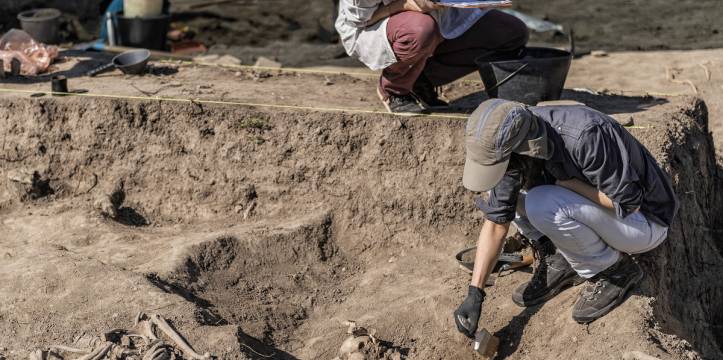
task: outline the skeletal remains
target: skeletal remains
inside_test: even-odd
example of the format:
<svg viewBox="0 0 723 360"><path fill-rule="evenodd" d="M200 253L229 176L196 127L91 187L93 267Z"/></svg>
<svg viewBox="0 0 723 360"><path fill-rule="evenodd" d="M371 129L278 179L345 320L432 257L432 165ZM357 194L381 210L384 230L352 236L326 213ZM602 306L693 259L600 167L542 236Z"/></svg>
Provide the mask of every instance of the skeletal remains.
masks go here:
<svg viewBox="0 0 723 360"><path fill-rule="evenodd" d="M63 360L67 359L80 360L174 360L178 359L203 360L210 360L215 357L208 353L199 354L192 348L178 332L174 330L164 318L157 314L148 315L141 312L136 316L134 328L130 330L115 329L105 333L99 337L94 337L86 341L81 348L77 348L59 345L51 346L46 350L38 350L30 354L29 360ZM170 339L169 343L165 338Z"/></svg>

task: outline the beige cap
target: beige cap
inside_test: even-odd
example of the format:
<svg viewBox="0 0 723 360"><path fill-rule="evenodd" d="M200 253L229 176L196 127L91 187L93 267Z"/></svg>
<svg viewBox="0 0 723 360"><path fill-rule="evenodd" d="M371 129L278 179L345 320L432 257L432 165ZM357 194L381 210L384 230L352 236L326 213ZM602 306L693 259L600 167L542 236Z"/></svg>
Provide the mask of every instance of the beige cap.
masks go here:
<svg viewBox="0 0 723 360"><path fill-rule="evenodd" d="M466 152L466 159L463 177L463 185L468 189L476 192L489 190L498 184L506 172L511 152L525 140L534 117L525 106L515 102L499 99L492 99L482 103L469 118L465 132Z"/></svg>

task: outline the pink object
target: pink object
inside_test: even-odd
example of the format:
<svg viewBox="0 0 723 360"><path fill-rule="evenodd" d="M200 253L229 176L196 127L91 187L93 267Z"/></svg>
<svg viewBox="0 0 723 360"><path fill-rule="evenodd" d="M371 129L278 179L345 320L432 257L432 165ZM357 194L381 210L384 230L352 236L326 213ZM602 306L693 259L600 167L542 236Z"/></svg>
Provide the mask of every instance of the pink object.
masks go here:
<svg viewBox="0 0 723 360"><path fill-rule="evenodd" d="M36 75L47 70L50 65L58 55L58 48L54 46L47 46L34 40L31 36L22 30L12 29L0 38L0 58L4 63L5 71L10 71L11 62L13 58L17 58L21 63L21 69L20 73L23 75Z"/></svg>

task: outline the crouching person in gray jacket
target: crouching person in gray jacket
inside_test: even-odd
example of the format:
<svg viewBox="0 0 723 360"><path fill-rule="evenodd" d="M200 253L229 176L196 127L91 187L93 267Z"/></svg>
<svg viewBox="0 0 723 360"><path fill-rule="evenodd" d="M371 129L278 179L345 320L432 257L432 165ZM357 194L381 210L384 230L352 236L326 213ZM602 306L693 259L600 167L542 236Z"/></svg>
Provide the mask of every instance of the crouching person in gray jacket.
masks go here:
<svg viewBox="0 0 723 360"><path fill-rule="evenodd" d="M513 294L513 302L523 307L541 303L553 297L566 287L585 278L587 282L572 310L572 318L579 323L588 323L603 316L623 302L627 292L643 278L643 272L629 255L650 251L663 242L678 208L678 202L669 179L646 148L611 117L584 106L555 106L533 107L494 98L483 103L469 118L465 135L467 155L463 178L464 187L473 191L489 191L488 199L477 203L487 216L479 238L472 280L467 298L454 314L458 329L469 337L474 335L485 295L483 285L498 258L511 221L531 241L539 262L530 281L518 287Z"/></svg>

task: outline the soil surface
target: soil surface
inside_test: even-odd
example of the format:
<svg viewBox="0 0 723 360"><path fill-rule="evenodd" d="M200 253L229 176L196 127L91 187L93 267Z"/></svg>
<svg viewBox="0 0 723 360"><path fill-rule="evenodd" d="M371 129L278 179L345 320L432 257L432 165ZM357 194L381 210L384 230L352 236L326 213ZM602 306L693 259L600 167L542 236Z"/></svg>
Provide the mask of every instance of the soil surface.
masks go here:
<svg viewBox="0 0 723 360"><path fill-rule="evenodd" d="M290 66L304 66L330 64L339 65L356 65L356 61L345 57L343 49L336 42L336 35L332 25L334 11L334 0L292 1L286 0L248 1L191 9L186 1L174 1L173 11L178 13L176 20L187 25L197 34L197 38L210 46L212 52L231 53L250 64L260 55L273 57ZM619 51L626 50L653 50L717 48L723 45L723 29L719 20L723 15L723 4L718 0L685 0L672 2L668 0L628 1L619 0L603 2L592 0L519 0L514 2L514 8L527 14L562 24L566 30L574 29L578 53L583 54L593 50ZM566 44L566 38L547 34L533 34L532 42Z"/></svg>
<svg viewBox="0 0 723 360"><path fill-rule="evenodd" d="M348 319L375 332L388 349L410 359L475 358L469 341L456 332L450 314L462 299L469 275L459 269L452 255L475 241L482 217L460 183L463 161L462 130L466 114L483 97L476 82L461 82L445 89L445 96L454 102L453 113L409 119L383 114L374 93L375 76L303 73L154 63L148 76L125 76L116 71L96 78L71 77L103 61L90 56L61 63L58 70L71 76L69 88L90 90L86 95L65 97L29 97L49 84L29 79L2 83L0 95L0 131L3 135L0 157L0 231L3 235L0 267L0 318L0 355L11 359L27 358L27 351L56 344L70 345L83 335L130 327L138 311L162 313L201 352L209 351L222 358L273 358L333 359L347 335ZM530 276L526 270L499 277L484 307L482 325L502 339L498 359L619 358L627 351L641 351L662 359L719 358L719 323L721 252L716 242L720 207L718 172L704 104L689 97L632 95L569 90L563 95L636 124L629 130L649 148L673 177L684 204L679 223L672 228L670 239L657 251L640 258L649 275L644 286L632 294L625 304L591 326L576 325L569 314L580 288L571 288L544 305L522 310L510 302L511 291Z"/></svg>

